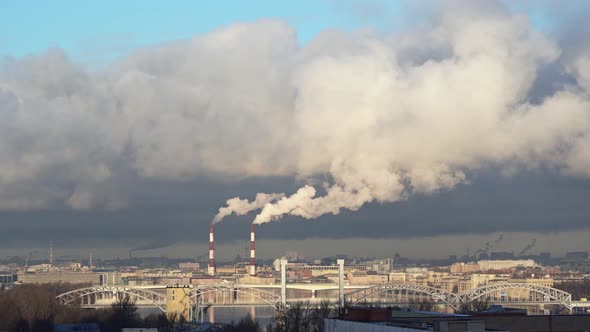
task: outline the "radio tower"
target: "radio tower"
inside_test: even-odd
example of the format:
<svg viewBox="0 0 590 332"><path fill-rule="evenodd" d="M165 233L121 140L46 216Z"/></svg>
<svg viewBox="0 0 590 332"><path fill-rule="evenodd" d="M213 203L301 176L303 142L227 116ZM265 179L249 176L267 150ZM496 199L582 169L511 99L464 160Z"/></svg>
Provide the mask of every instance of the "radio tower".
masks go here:
<svg viewBox="0 0 590 332"><path fill-rule="evenodd" d="M53 265L53 241L51 240L50 239L49 256L49 266L52 267Z"/></svg>

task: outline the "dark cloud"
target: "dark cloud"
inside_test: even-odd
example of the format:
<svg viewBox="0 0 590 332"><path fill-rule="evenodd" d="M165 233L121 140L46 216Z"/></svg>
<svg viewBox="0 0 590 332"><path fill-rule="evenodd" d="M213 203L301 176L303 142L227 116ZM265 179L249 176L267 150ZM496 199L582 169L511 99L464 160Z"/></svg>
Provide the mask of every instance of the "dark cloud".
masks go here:
<svg viewBox="0 0 590 332"><path fill-rule="evenodd" d="M545 172L507 177L490 172L470 184L460 186L455 190L443 193L420 196L393 204L370 204L356 212L346 212L336 216L325 216L315 220L303 220L293 217L274 223L262 225L256 229L259 240L322 238L338 239L356 237L402 239L451 234L480 234L500 232L519 232L550 233L586 228L590 223L590 209L585 199L590 193L590 181L558 176ZM219 204L230 194L241 193L245 198L261 188L296 188L296 183L290 179L247 181L237 184L212 183L205 181L180 184L157 184L142 192L148 193L136 207L119 211L46 211L13 213L5 212L0 214L2 222L1 242L8 247L44 245L51 239L60 247L125 247L132 248L163 247L177 243L206 243L208 239L208 226ZM246 240L254 214L241 217L231 217L216 226L216 238L219 243Z"/></svg>

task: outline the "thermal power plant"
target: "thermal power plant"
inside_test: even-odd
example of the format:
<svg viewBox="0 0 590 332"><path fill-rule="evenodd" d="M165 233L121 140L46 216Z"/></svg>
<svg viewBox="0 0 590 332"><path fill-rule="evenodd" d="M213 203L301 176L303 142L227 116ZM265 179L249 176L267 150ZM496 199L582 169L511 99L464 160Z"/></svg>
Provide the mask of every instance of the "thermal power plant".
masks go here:
<svg viewBox="0 0 590 332"><path fill-rule="evenodd" d="M208 271L208 275L211 276L215 276L215 270L214 249L214 228L212 224L210 225L209 240L209 256Z"/></svg>
<svg viewBox="0 0 590 332"><path fill-rule="evenodd" d="M250 258L249 273L251 276L255 276L256 274L255 250L255 227L253 223L251 226L251 231L250 235L251 239L250 250Z"/></svg>

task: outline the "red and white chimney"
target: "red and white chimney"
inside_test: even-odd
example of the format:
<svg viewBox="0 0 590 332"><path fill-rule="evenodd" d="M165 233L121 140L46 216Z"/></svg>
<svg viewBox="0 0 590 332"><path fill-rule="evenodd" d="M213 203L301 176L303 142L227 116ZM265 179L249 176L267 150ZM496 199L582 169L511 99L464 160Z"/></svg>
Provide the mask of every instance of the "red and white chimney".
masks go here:
<svg viewBox="0 0 590 332"><path fill-rule="evenodd" d="M255 250L255 227L253 223L251 226L251 234L250 232L251 239L250 258L249 273L251 276L255 276L256 274Z"/></svg>
<svg viewBox="0 0 590 332"><path fill-rule="evenodd" d="M209 240L209 256L208 271L208 275L211 276L215 276L215 271L214 250L214 229L213 224L210 225Z"/></svg>

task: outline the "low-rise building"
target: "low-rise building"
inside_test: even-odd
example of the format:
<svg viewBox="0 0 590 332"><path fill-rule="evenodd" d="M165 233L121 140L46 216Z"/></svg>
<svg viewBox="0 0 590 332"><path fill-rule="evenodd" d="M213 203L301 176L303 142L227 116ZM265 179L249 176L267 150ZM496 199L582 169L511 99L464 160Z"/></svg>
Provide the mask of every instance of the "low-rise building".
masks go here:
<svg viewBox="0 0 590 332"><path fill-rule="evenodd" d="M18 277L17 278L17 274L13 273L0 273L0 284L9 284L17 281Z"/></svg>
<svg viewBox="0 0 590 332"><path fill-rule="evenodd" d="M481 260L477 262L477 263L482 271L493 270L498 270L509 269L518 267L522 267L526 268L535 266L534 260L528 259L526 260Z"/></svg>
<svg viewBox="0 0 590 332"><path fill-rule="evenodd" d="M380 284L384 284L388 283L388 274L379 274L374 271L359 271L357 272L351 272L347 274L350 285L365 285Z"/></svg>
<svg viewBox="0 0 590 332"><path fill-rule="evenodd" d="M48 283L54 283L58 282L69 283L89 284L98 285L100 284L100 274L95 272L84 272L62 271L52 271L48 272L20 272L16 275L19 281L25 284L31 283L35 284Z"/></svg>
<svg viewBox="0 0 590 332"><path fill-rule="evenodd" d="M270 285L275 284L276 280L275 277L271 276L253 276L246 274L243 275L238 277L238 281L240 284L259 285Z"/></svg>
<svg viewBox="0 0 590 332"><path fill-rule="evenodd" d="M390 272L389 275L389 282L392 283L397 284L401 284L406 283L406 273L404 272Z"/></svg>
<svg viewBox="0 0 590 332"><path fill-rule="evenodd" d="M476 263L473 262L469 263L465 263L461 262L459 263L455 263L450 266L450 273L456 273L454 274L461 273L472 273L480 271L481 267Z"/></svg>
<svg viewBox="0 0 590 332"><path fill-rule="evenodd" d="M195 271L200 269L200 264L197 262L183 262L178 264L179 269L184 270L186 270Z"/></svg>

